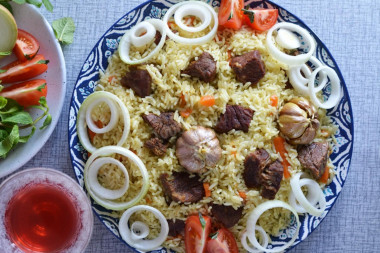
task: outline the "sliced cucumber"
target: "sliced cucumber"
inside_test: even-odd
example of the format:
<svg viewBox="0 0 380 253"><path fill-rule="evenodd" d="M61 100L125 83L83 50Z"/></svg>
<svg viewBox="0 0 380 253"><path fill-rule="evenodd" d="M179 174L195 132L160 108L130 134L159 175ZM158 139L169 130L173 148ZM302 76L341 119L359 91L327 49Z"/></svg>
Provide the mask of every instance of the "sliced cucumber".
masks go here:
<svg viewBox="0 0 380 253"><path fill-rule="evenodd" d="M12 51L13 48L16 42L18 33L17 29L17 25L15 20L13 16L4 6L0 5L0 29L1 33L0 40L0 52L7 52ZM5 57L0 55L0 58Z"/></svg>

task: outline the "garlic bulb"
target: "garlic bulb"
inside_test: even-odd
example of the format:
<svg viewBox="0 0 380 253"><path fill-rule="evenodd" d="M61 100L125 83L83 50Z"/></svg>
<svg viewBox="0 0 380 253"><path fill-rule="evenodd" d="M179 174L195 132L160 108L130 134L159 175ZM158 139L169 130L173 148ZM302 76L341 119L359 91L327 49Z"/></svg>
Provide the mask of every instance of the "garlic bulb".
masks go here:
<svg viewBox="0 0 380 253"><path fill-rule="evenodd" d="M288 140L289 143L294 144L307 144L311 143L315 136L316 132L319 127L318 115L314 107L307 99L303 98L294 98L284 105L280 111L278 120L280 131Z"/></svg>

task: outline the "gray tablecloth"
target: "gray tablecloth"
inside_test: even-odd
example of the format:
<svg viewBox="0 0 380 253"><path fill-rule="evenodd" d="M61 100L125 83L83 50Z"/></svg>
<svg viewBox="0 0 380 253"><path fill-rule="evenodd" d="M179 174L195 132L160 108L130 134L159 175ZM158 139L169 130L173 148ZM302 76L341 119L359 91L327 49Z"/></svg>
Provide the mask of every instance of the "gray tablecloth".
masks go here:
<svg viewBox="0 0 380 253"><path fill-rule="evenodd" d="M380 252L380 246L380 203L379 199L380 189L379 143L380 131L380 66L380 0L338 0L332 1L298 0L277 0L276 2L302 19L319 37L329 48L339 65L348 87L353 107L355 127L355 141L353 158L349 174L341 195L324 222L302 243L291 252ZM57 168L74 177L68 151L68 124L69 104L77 76L86 57L99 38L117 19L130 10L140 4L143 0L118 0L96 1L91 0L77 1L53 0L54 12L50 13L42 9L42 12L49 21L66 16L73 17L77 27L74 43L63 48L67 66L67 91L65 104L57 127L44 147L24 168L42 166ZM93 236L86 253L130 252L127 246L118 240L96 218Z"/></svg>

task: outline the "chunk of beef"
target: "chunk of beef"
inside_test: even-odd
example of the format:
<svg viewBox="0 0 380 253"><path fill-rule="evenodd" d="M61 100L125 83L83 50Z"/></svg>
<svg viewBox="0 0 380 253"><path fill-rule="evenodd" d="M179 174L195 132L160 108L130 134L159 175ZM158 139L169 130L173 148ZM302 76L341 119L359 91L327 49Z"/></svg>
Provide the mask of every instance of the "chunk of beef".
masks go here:
<svg viewBox="0 0 380 253"><path fill-rule="evenodd" d="M174 237L180 235L184 236L185 225L185 221L178 219L172 220L174 219L170 219L168 220L167 220L169 227L169 231L168 235Z"/></svg>
<svg viewBox="0 0 380 253"><path fill-rule="evenodd" d="M265 167L262 174L261 175L262 188L261 189L261 196L263 197L271 200L275 198L275 196L279 189L283 176L283 167L282 163L278 160L276 160L268 166Z"/></svg>
<svg viewBox="0 0 380 253"><path fill-rule="evenodd" d="M157 45L158 45L161 39L162 35L159 31L156 31L154 43Z"/></svg>
<svg viewBox="0 0 380 253"><path fill-rule="evenodd" d="M298 158L302 166L306 168L310 171L314 178L318 180L323 174L325 170L328 158L329 152L329 146L328 142L319 142L317 143L312 143L308 145L300 146L298 149Z"/></svg>
<svg viewBox="0 0 380 253"><path fill-rule="evenodd" d="M237 80L243 83L249 82L253 85L258 83L260 79L264 77L265 73L265 67L264 63L261 59L260 51L255 50L244 54L240 56L233 57L230 62L230 66L231 66L236 75Z"/></svg>
<svg viewBox="0 0 380 253"><path fill-rule="evenodd" d="M257 149L252 153L251 153L245 158L244 165L243 180L244 178L245 183L248 188L252 188L259 189L261 185L261 175L263 171L263 170L270 162L270 158L269 154L266 150L262 149Z"/></svg>
<svg viewBox="0 0 380 253"><path fill-rule="evenodd" d="M143 98L150 95L152 91L151 87L152 79L148 71L143 69L131 68L121 80L121 84L126 87L132 89L136 94L137 95Z"/></svg>
<svg viewBox="0 0 380 253"><path fill-rule="evenodd" d="M226 105L226 109L225 113L220 116L217 123L215 127L215 131L219 133L226 133L233 129L237 130L241 130L247 133L254 113L254 111L248 108L243 107L238 105Z"/></svg>
<svg viewBox="0 0 380 253"><path fill-rule="evenodd" d="M239 221L242 216L243 209L243 205L237 209L235 209L231 206L220 205L216 204L212 204L212 214L216 221L222 224L227 228L229 228L235 225Z"/></svg>
<svg viewBox="0 0 380 253"><path fill-rule="evenodd" d="M157 156L162 156L166 153L167 149L167 145L163 143L164 142L160 139L156 137L148 140L144 143L144 146L150 150L151 152Z"/></svg>
<svg viewBox="0 0 380 253"><path fill-rule="evenodd" d="M212 56L212 55L207 52L203 52L198 58L198 60L195 60L191 61L187 68L181 72L181 73L189 75L193 77L196 77L205 82L211 82L215 79L216 75L216 62Z"/></svg>
<svg viewBox="0 0 380 253"><path fill-rule="evenodd" d="M196 176L190 178L190 174L183 172L173 172L171 180L167 173L160 174L160 180L164 190L166 197L173 201L183 203L187 202L192 203L197 202L202 199L205 195L203 184L200 180L200 177L196 175Z"/></svg>
<svg viewBox="0 0 380 253"><path fill-rule="evenodd" d="M181 132L182 128L182 126L178 122L174 120L174 113L172 112L165 112L167 113L162 113L158 116L154 114L143 115L142 118L143 116L144 121L152 127L155 134L157 136L164 140L167 140Z"/></svg>

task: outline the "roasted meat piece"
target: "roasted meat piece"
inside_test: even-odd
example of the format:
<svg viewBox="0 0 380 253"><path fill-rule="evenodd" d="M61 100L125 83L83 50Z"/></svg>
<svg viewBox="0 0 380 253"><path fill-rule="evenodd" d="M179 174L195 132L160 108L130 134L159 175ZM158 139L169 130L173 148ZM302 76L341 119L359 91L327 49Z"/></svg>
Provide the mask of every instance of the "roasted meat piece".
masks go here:
<svg viewBox="0 0 380 253"><path fill-rule="evenodd" d="M257 149L252 153L251 153L245 158L244 165L243 180L244 178L245 183L248 188L252 188L259 189L261 185L261 175L263 171L263 170L270 162L270 158L269 154L266 150L262 149Z"/></svg>
<svg viewBox="0 0 380 253"><path fill-rule="evenodd" d="M185 222L185 221L178 219L172 220L174 219L170 219L168 220L167 220L169 227L169 236L175 237L179 235L180 235L184 236Z"/></svg>
<svg viewBox="0 0 380 253"><path fill-rule="evenodd" d="M236 75L237 80L242 83L251 82L252 85L257 84L260 80L260 79L264 77L265 73L265 67L264 63L261 58L260 52L256 50L249 52L239 56L233 57L230 62L230 65Z"/></svg>
<svg viewBox="0 0 380 253"><path fill-rule="evenodd" d="M168 199L176 202L185 203L193 203L197 202L202 199L205 195L203 184L200 180L200 177L196 175L191 178L189 173L183 172L173 172L171 177L166 173L160 174L160 180L165 194Z"/></svg>
<svg viewBox="0 0 380 253"><path fill-rule="evenodd" d="M152 113L147 115L142 116L145 122L149 124L153 129L153 131L157 137L158 137L164 140L167 140L181 132L182 128L182 126L178 122L174 120L174 113L172 112L164 112L166 113L162 113L158 116Z"/></svg>
<svg viewBox="0 0 380 253"><path fill-rule="evenodd" d="M143 98L150 95L152 91L151 87L152 79L148 71L143 69L131 68L121 80L121 84L126 87L132 89L136 94L137 95Z"/></svg>
<svg viewBox="0 0 380 253"><path fill-rule="evenodd" d="M216 220L218 222L222 224L227 228L229 228L235 225L239 221L242 216L243 209L243 205L237 209L236 209L231 206L227 206L223 205L214 204L212 205L212 209L211 211L213 216Z"/></svg>
<svg viewBox="0 0 380 253"><path fill-rule="evenodd" d="M216 62L212 56L212 55L207 52L203 52L198 58L198 60L192 60L186 69L181 72L181 73L189 75L193 77L196 77L205 82L211 82L215 79L216 75Z"/></svg>
<svg viewBox="0 0 380 253"><path fill-rule="evenodd" d="M280 187L281 182L283 177L283 166L279 160L276 160L268 166L265 167L262 174L261 175L261 182L262 186L261 191L261 196L270 200L274 199Z"/></svg>
<svg viewBox="0 0 380 253"><path fill-rule="evenodd" d="M151 152L157 156L162 156L166 153L167 149L167 144L164 144L162 140L156 137L148 140L144 143L144 146L150 150Z"/></svg>
<svg viewBox="0 0 380 253"><path fill-rule="evenodd" d="M323 174L325 170L329 154L329 145L327 141L323 142L312 143L308 145L299 146L298 151L298 158L302 166L310 171L314 178L318 180Z"/></svg>
<svg viewBox="0 0 380 253"><path fill-rule="evenodd" d="M254 111L249 108L247 108L237 105L226 105L226 109L225 113L220 116L217 123L215 127L215 131L218 133L226 133L232 130L233 129L237 130L241 130L247 133L254 113Z"/></svg>

